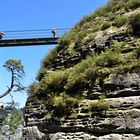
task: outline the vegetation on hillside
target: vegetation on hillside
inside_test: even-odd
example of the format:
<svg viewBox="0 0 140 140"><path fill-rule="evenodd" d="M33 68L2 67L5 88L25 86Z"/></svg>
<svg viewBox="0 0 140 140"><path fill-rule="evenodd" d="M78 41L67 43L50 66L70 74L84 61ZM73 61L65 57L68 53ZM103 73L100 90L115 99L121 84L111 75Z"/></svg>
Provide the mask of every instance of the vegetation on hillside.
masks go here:
<svg viewBox="0 0 140 140"><path fill-rule="evenodd" d="M110 28L117 28L126 27L135 30L135 28L139 30L139 21L138 21L140 18L138 18L139 13L137 10L138 13L136 13L137 17L135 17L135 13L129 14L126 13L136 10L140 7L140 1L138 0L119 0L121 1L115 0L110 0L107 5L98 9L92 14L88 16L83 17L83 18L80 22L76 24L74 28L72 28L70 32L61 37L59 41L59 45L50 52L44 59L42 65L42 67L44 67L48 69L50 69L50 67L52 62L55 58L60 50L64 50L64 51L69 53L72 55L76 52L75 48L80 47L86 47L89 43L94 41L98 31L102 31L104 36L105 34L106 36L106 30L108 30ZM45 73L44 71L42 74L42 68L41 68L38 74L37 78L40 79L39 77ZM137 21L137 22L134 21L138 20Z"/></svg>
<svg viewBox="0 0 140 140"><path fill-rule="evenodd" d="M139 39L140 23L140 13L138 9L140 6L140 0L110 0L107 5L96 10L95 13L85 17L78 23L75 26L71 31L60 38L58 46L50 52L50 54L45 57L43 61L40 69L37 76L38 81L30 85L28 90L29 94L35 97L40 98L42 97L46 105L54 107L56 109L53 115L54 115L62 116L61 111L65 114L75 114L75 109L85 98L82 92L92 88L98 84L98 85L102 86L103 80L107 77L112 73L119 74L123 74L127 72L130 72L137 68L140 68L140 43ZM90 55L72 67L51 71L51 65L54 60L57 56L60 51L74 55L79 52L75 48L81 48L83 49L88 46L91 42L95 42L97 34L101 31L101 37L106 36L109 30L113 30L114 28L117 32L119 29L123 29L123 32L134 35L135 49L126 53L122 52L125 50L128 50L133 47L128 42L124 41L114 41L111 48L99 54ZM91 104L92 108L91 110L105 110L109 108L109 106L104 99L100 99L98 102ZM58 115L57 110L61 109Z"/></svg>

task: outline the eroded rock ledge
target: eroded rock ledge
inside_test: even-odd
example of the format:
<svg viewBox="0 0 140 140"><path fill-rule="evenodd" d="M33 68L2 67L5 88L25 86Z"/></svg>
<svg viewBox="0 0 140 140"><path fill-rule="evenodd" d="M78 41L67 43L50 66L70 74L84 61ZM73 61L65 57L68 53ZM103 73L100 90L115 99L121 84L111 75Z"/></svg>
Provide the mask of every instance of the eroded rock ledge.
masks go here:
<svg viewBox="0 0 140 140"><path fill-rule="evenodd" d="M140 96L129 96L131 97L126 97L112 98L106 99L107 101L111 106L109 110L107 111L105 115L92 114L88 114L88 107L87 102L89 102L89 100L86 100L81 103L77 111L77 118L68 117L63 120L53 119L49 119L45 118L45 116L44 112L47 112L40 102L36 102L36 105L32 106L31 106L34 101L28 99L28 101L26 107L26 112L25 116L27 124L26 123L27 140L41 139L42 140L56 140L63 139L65 140L70 139L74 139L78 140L83 139L88 140L92 139L99 140L121 140L126 138L132 140L136 140L140 139L140 117L139 119L140 113ZM90 102L93 102L93 100L90 100Z"/></svg>
<svg viewBox="0 0 140 140"><path fill-rule="evenodd" d="M103 80L101 84L97 81L89 88L83 88L82 95L85 99L77 105L79 106L75 109L76 116L66 116L63 118L53 117L47 116L48 111L45 106L42 99L38 99L31 96L28 98L25 109L25 118L26 126L25 128L26 140L140 140L140 70L138 67L128 72L121 73L117 72L118 73L113 72L109 74ZM80 62L84 59L89 55L99 54L104 53L107 49L113 50L113 45L114 41L121 42L125 41L127 45L120 51L124 55L138 48L136 37L132 35L134 34L129 34L124 31L107 34L108 35L97 37L85 46L79 47L75 46L76 54L71 55L63 50L60 51L50 65L49 68L50 71L54 71L59 69L68 68L72 67ZM105 101L110 105L109 109L105 112L89 112L89 102L92 103L96 102L98 97L104 95L106 97Z"/></svg>

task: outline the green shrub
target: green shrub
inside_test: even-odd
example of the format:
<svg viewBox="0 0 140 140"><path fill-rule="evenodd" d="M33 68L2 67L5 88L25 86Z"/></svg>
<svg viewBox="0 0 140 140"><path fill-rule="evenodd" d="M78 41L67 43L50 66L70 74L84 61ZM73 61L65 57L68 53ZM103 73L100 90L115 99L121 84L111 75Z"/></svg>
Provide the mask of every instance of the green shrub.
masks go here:
<svg viewBox="0 0 140 140"><path fill-rule="evenodd" d="M116 52L120 53L122 49L122 47L123 49L126 44L126 42L120 42L116 40L113 42L113 50Z"/></svg>
<svg viewBox="0 0 140 140"><path fill-rule="evenodd" d="M36 79L40 81L45 75L47 71L47 69L46 68L42 66L39 71L37 75Z"/></svg>
<svg viewBox="0 0 140 140"><path fill-rule="evenodd" d="M81 31L77 32L77 33L74 40L75 40L75 46L77 47L81 47L83 39L85 38L87 34L86 31L82 30L84 31Z"/></svg>
<svg viewBox="0 0 140 140"><path fill-rule="evenodd" d="M116 10L117 11L122 8L124 7L124 6L123 2L121 2L117 0L112 0L108 2L105 6L100 8L95 11L94 16L95 17L99 17L104 16L104 17L108 16L108 13L112 12L113 14Z"/></svg>
<svg viewBox="0 0 140 140"><path fill-rule="evenodd" d="M80 99L68 96L69 95L64 94L60 96L55 96L53 100L54 104L53 105L55 108L55 110L53 114L55 117L63 117L69 115L71 115L73 113L75 108L78 108L78 105L80 101Z"/></svg>
<svg viewBox="0 0 140 140"><path fill-rule="evenodd" d="M126 24L127 22L127 17L125 16L119 16L115 18L112 24L114 26L118 27L118 28Z"/></svg>
<svg viewBox="0 0 140 140"><path fill-rule="evenodd" d="M51 72L40 81L40 88L46 93L56 93L60 92L64 90L64 86L67 80L67 79L69 72L64 70L65 71L61 70L56 70L58 71L53 71Z"/></svg>
<svg viewBox="0 0 140 140"><path fill-rule="evenodd" d="M109 10L104 7L100 7L102 8L99 8L95 11L94 16L95 17L101 17L105 15L106 15L106 14L108 11Z"/></svg>
<svg viewBox="0 0 140 140"><path fill-rule="evenodd" d="M70 42L74 39L76 34L80 31L77 30L79 29L73 28L71 31L66 34L63 35L59 40L58 44L59 46L64 48L65 46L65 48L69 46Z"/></svg>
<svg viewBox="0 0 140 140"><path fill-rule="evenodd" d="M107 111L108 111L110 107L109 102L108 104L105 100L105 97L104 96L100 96L98 100L99 101L94 102L90 102L89 105L89 109L92 113L93 111L93 115L95 113L102 114Z"/></svg>
<svg viewBox="0 0 140 140"><path fill-rule="evenodd" d="M136 59L140 58L140 46L134 51L134 54L135 58L138 58Z"/></svg>
<svg viewBox="0 0 140 140"><path fill-rule="evenodd" d="M98 75L98 79L101 79L109 75L112 71L112 69L111 68L103 67L104 68L99 68L98 72L97 70Z"/></svg>
<svg viewBox="0 0 140 140"><path fill-rule="evenodd" d="M74 90L77 90L79 88L80 90L79 86L81 87L83 85L87 83L85 83L86 81L84 72L86 71L91 67L93 66L91 65L95 65L93 63L93 59L95 58L91 57L88 57L88 58L84 60L80 63L74 66L69 75L68 78L65 88L65 89L69 89L70 87L74 87L73 91ZM76 87L73 85L77 85Z"/></svg>
<svg viewBox="0 0 140 140"><path fill-rule="evenodd" d="M135 34L139 34L140 32L140 13L137 13L129 17L128 26L129 24L129 30L133 32Z"/></svg>
<svg viewBox="0 0 140 140"><path fill-rule="evenodd" d="M53 60L54 60L58 53L58 48L56 47L50 51L49 54L46 55L42 62L42 66L47 67L45 68L49 68L50 67Z"/></svg>
<svg viewBox="0 0 140 140"><path fill-rule="evenodd" d="M84 23L85 25L85 23L94 21L96 17L100 17L105 16L105 17L109 15L108 14L109 12L113 12L122 8L123 6L124 5L116 0L111 0L113 1L109 1L107 5L103 7L99 8L92 14L88 16L82 17L84 18L80 21L79 26L83 26Z"/></svg>
<svg viewBox="0 0 140 140"><path fill-rule="evenodd" d="M112 12L115 13L113 12L118 11L124 7L124 2L116 0L110 0L105 7L108 12Z"/></svg>
<svg viewBox="0 0 140 140"><path fill-rule="evenodd" d="M68 77L67 82L65 85L65 90L68 94L75 95L75 94L77 95L81 94L83 90L89 88L95 84L96 78L98 78L100 79L106 76L111 72L110 69L106 68L102 68L95 65L97 62L96 57L90 57L88 58L75 66L73 68L70 73ZM112 62L113 61L112 63L115 64L116 60L118 63L118 55L116 56L114 56L114 54L111 55L114 57L115 57L115 63L113 58ZM103 56L102 61L104 61L105 60ZM99 59L99 63L101 66L101 62Z"/></svg>
<svg viewBox="0 0 140 140"><path fill-rule="evenodd" d="M83 17L81 21L77 24L79 26L77 27L81 27L86 23L90 22L94 20L93 14L86 16Z"/></svg>
<svg viewBox="0 0 140 140"><path fill-rule="evenodd" d="M112 67L118 64L121 64L123 62L121 54L117 52L113 51L108 51L103 54L101 54L95 58L95 64L96 66L107 67Z"/></svg>
<svg viewBox="0 0 140 140"><path fill-rule="evenodd" d="M101 22L100 21L96 21L92 24L91 29L92 33L95 33L101 29Z"/></svg>
<svg viewBox="0 0 140 140"><path fill-rule="evenodd" d="M140 7L140 1L138 0L130 0L125 4L125 8L126 10L131 9L135 9L139 7Z"/></svg>
<svg viewBox="0 0 140 140"><path fill-rule="evenodd" d="M101 28L101 30L105 30L111 26L110 22L104 22Z"/></svg>
<svg viewBox="0 0 140 140"><path fill-rule="evenodd" d="M70 95L63 94L60 96L55 96L54 101L54 106L62 106L72 108L78 107L79 101L79 99L72 97L68 96Z"/></svg>
<svg viewBox="0 0 140 140"><path fill-rule="evenodd" d="M65 90L68 94L72 95L76 95L75 94L78 96L85 87L89 86L89 84L88 77L84 74L86 73L80 73L82 74L78 74L80 75L74 78L73 76L74 79L67 79L69 80L67 84L66 82L65 88Z"/></svg>
<svg viewBox="0 0 140 140"><path fill-rule="evenodd" d="M70 40L69 39L65 37L61 37L59 40L59 46L66 47L70 44Z"/></svg>
<svg viewBox="0 0 140 140"><path fill-rule="evenodd" d="M95 33L90 33L89 32L88 37L85 37L87 38L83 40L83 45L86 45L92 42L94 42L96 35Z"/></svg>
<svg viewBox="0 0 140 140"><path fill-rule="evenodd" d="M127 62L126 64L122 64L118 66L118 71L117 69L118 73L123 74L128 72L132 72L133 70L138 69L140 68L140 60L134 59L132 59L131 62Z"/></svg>
<svg viewBox="0 0 140 140"><path fill-rule="evenodd" d="M34 95L38 93L39 87L40 89L39 83L35 82L32 83L32 84L28 86L27 93L30 95Z"/></svg>

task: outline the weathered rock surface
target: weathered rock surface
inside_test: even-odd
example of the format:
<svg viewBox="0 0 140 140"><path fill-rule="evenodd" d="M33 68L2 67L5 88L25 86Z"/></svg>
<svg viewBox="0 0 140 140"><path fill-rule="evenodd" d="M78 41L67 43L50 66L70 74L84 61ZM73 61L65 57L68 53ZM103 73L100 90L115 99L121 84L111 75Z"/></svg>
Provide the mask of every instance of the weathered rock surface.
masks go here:
<svg viewBox="0 0 140 140"><path fill-rule="evenodd" d="M101 116L97 114L94 115L88 114L88 107L87 102L92 102L95 100L88 99L80 105L77 111L77 119L71 117L67 118L64 120L53 120L45 118L45 114L47 110L41 106L41 101L37 101L28 99L26 107L25 122L26 120L26 134L27 140L33 140L38 139L43 140L57 140L62 139L66 140L71 139L80 140L85 139L90 140L125 140L123 139L132 140L139 140L140 138L140 107L139 80L134 78L134 82L133 80L127 84L122 80L121 83L125 83L123 85L124 88L120 90L119 89L109 92L108 90L107 94L109 98L106 99L109 104L110 104L110 108L106 113L106 115ZM127 86L132 84L130 83L135 83L134 86L129 86L131 87ZM102 94L101 90L100 93ZM107 84L106 81L105 84Z"/></svg>
<svg viewBox="0 0 140 140"><path fill-rule="evenodd" d="M26 140L33 139L41 139L52 140L63 139L65 140L70 139L74 139L78 140L83 139L88 140L92 139L99 140L121 140L125 139L132 140L136 140L140 139L140 98L139 89L140 91L139 84L139 72L135 73L133 72L124 76L119 76L115 78L114 76L109 76L104 83L105 85L109 84L114 86L111 87L116 87L121 85L121 90L117 88L112 88L112 90L107 92L108 99L107 97L106 101L110 104L110 108L105 115L91 114L88 113L89 108L87 102L95 102L95 100L88 99L83 101L79 106L77 110L77 118L68 117L63 120L58 120L49 119L45 118L45 113L47 111L43 106L41 100L39 101L28 98L25 111L26 112L25 116L26 120L26 129L29 136ZM103 89L99 92L102 94ZM130 80L128 82L128 75ZM114 77L112 78L109 77Z"/></svg>
<svg viewBox="0 0 140 140"><path fill-rule="evenodd" d="M75 51L78 52L74 55L72 55L68 53L63 52L63 51L59 53L55 59L54 60L51 66L52 70L57 69L66 68L71 67L80 62L81 60L86 58L89 54L93 54L97 53L99 54L104 51L108 49L112 48L112 45L115 40L120 42L123 41L129 42L132 46L130 50L130 48L125 48L123 49L123 53L125 53L133 50L136 46L135 42L133 41L134 39L134 37L130 34L125 33L121 32L117 33L113 33L108 35L104 37L98 37L95 42L91 42L90 44L83 48L75 48Z"/></svg>
<svg viewBox="0 0 140 140"><path fill-rule="evenodd" d="M47 116L48 111L43 104L43 100L34 98L30 96L27 101L25 109L25 119L26 125L25 130L26 140L140 140L140 68L136 68L131 71L124 73L113 73L108 75L102 82L102 84L97 83L88 89L83 89L83 95L85 98L79 105L76 109L76 117L72 116L68 116L64 118L52 118ZM132 51L138 47L135 41L135 37L131 34L126 34L128 33L121 31L123 32L114 32L107 35L103 37L100 35L96 37L94 41L92 41L84 47L75 47L76 53L77 54L71 55L62 50L59 53L50 66L52 71L53 70L72 67L84 59L90 54L98 54L102 53L108 49L113 49L112 45L114 41L122 42L123 41L127 42L131 47L124 47L121 53L124 54ZM96 102L100 95L106 95L106 101L111 107L105 112L89 112L89 103Z"/></svg>

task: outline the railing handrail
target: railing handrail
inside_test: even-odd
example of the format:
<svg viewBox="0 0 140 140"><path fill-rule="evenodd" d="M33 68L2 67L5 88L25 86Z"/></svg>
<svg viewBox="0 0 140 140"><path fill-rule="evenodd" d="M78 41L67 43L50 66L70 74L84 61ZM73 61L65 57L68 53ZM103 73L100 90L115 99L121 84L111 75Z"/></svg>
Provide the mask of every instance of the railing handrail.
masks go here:
<svg viewBox="0 0 140 140"><path fill-rule="evenodd" d="M19 39L24 38L22 39L27 38L37 38L48 37L52 37L52 29L39 29L35 30L18 30L10 31L12 30L6 31L1 31L5 33L5 37L1 38L4 40L11 39L16 39L21 38ZM58 37L62 36L62 35L70 30L70 28L60 28L56 29L56 36Z"/></svg>

